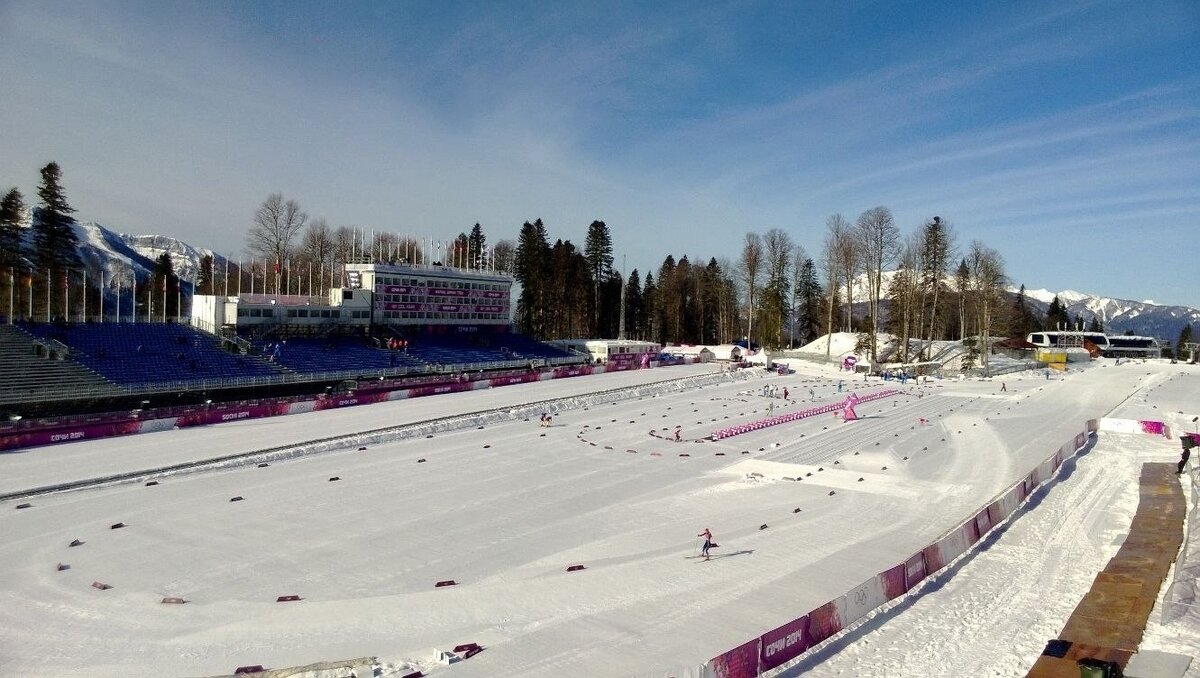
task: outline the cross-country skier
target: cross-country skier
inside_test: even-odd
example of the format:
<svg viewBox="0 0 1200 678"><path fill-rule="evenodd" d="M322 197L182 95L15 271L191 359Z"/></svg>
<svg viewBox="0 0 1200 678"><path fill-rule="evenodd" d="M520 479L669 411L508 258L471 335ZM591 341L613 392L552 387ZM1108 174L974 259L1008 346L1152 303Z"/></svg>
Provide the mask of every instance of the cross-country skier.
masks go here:
<svg viewBox="0 0 1200 678"><path fill-rule="evenodd" d="M681 442L681 426L677 426L674 431L674 440L677 442Z"/></svg>
<svg viewBox="0 0 1200 678"><path fill-rule="evenodd" d="M704 537L705 540L701 550L701 554L706 560L709 559L709 551L712 546L712 535L710 530L706 527L704 531L696 536L700 537Z"/></svg>
<svg viewBox="0 0 1200 678"><path fill-rule="evenodd" d="M789 395L789 391L787 387L784 387L783 392L783 398L785 401L788 400Z"/></svg>

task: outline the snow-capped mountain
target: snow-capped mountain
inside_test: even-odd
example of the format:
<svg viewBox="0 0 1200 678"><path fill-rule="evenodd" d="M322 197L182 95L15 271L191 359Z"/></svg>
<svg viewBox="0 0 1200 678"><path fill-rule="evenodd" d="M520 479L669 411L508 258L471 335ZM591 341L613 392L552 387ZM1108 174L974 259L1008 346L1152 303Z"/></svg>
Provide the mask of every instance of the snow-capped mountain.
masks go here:
<svg viewBox="0 0 1200 678"><path fill-rule="evenodd" d="M214 256L214 267L224 264L225 258L210 250L197 248L176 238L158 235L132 235L115 232L96 222L77 222L72 225L78 242L77 254L82 267L94 284L98 285L101 271L104 275L105 287L110 289L118 285L129 286L134 276L140 283L152 278L156 260L164 251L170 256L175 274L180 278L184 293L190 293L192 283L198 274L201 260L204 256ZM22 224L23 244L26 252L32 251L32 209Z"/></svg>
<svg viewBox="0 0 1200 678"><path fill-rule="evenodd" d="M1185 324L1200 322L1200 310L1184 306L1173 306L1156 304L1151 301L1136 301L1096 296L1072 290L1066 290L1056 293L1044 289L1032 290L1027 289L1025 293L1031 307L1043 314L1056 295L1071 317L1078 317L1089 324L1093 318L1098 319L1109 334L1122 334L1129 332L1144 336L1151 336L1174 341ZM1010 289L1014 295L1018 289Z"/></svg>

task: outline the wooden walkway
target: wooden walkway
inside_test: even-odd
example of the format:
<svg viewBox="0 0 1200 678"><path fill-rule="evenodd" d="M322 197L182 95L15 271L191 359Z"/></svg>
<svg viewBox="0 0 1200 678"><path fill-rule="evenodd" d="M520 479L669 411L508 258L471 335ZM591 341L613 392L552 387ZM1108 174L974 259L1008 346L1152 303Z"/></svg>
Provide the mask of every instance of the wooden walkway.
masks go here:
<svg viewBox="0 0 1200 678"><path fill-rule="evenodd" d="M1080 678L1077 660L1087 657L1117 663L1123 670L1132 655L1136 653L1147 621L1169 569L1181 546L1186 505L1174 463L1145 463L1140 478L1140 500L1127 537L1117 553L1095 579L1090 590L1076 608L1058 638L1070 644L1062 658L1042 654L1027 675L1031 678Z"/></svg>

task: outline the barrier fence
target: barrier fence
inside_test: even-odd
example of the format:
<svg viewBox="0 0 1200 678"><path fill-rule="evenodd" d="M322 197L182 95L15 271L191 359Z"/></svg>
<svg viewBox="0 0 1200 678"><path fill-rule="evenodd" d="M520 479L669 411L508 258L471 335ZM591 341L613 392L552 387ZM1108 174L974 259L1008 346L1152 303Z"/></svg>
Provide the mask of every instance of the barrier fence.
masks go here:
<svg viewBox="0 0 1200 678"><path fill-rule="evenodd" d="M832 412L843 411L856 404L880 399L898 394L898 390L891 389L861 396L852 394L842 401L821 406L808 408L795 412L775 416L761 420L733 426L713 431L710 435L711 440L716 441L777 425Z"/></svg>
<svg viewBox="0 0 1200 678"><path fill-rule="evenodd" d="M558 367L544 372L532 372L465 381L451 381L441 380L423 384L411 384L390 389L363 391L342 395L290 397L238 403L214 403L210 405L185 408L167 408L118 413L62 423L52 422L43 427L27 425L0 432L0 452L59 443L141 433L324 410L446 393L459 392L553 379L618 371L602 366L575 365Z"/></svg>
<svg viewBox="0 0 1200 678"><path fill-rule="evenodd" d="M876 609L907 594L927 578L937 573L964 554L990 531L1002 523L1027 501L1035 490L1056 475L1064 462L1083 448L1099 428L1097 420L1088 420L1086 429L1064 444L1052 455L966 520L902 562L883 571L841 596L709 660L704 666L704 678L754 678L783 666L852 625Z"/></svg>

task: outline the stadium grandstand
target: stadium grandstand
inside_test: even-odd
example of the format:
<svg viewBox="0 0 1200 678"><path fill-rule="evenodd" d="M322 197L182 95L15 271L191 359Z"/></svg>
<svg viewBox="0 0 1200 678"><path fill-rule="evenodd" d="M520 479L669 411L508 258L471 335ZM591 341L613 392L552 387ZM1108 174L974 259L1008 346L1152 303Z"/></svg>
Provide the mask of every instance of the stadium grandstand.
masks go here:
<svg viewBox="0 0 1200 678"><path fill-rule="evenodd" d="M1161 358L1162 348L1158 341L1152 337L1121 335L1108 335L1103 333L1083 331L1042 331L1030 333L1026 338L1029 343L1040 348L1094 348L1100 356L1116 358Z"/></svg>
<svg viewBox="0 0 1200 678"><path fill-rule="evenodd" d="M342 284L324 295L272 294L194 295L189 315L160 322L133 322L131 318L93 317L81 322L49 322L13 321L0 326L0 415L11 421L23 418L195 405L263 398L352 391L367 383L373 389L452 380L488 378L588 362L589 358L512 332L510 291L513 278L499 273L441 266L374 262L344 264Z"/></svg>

